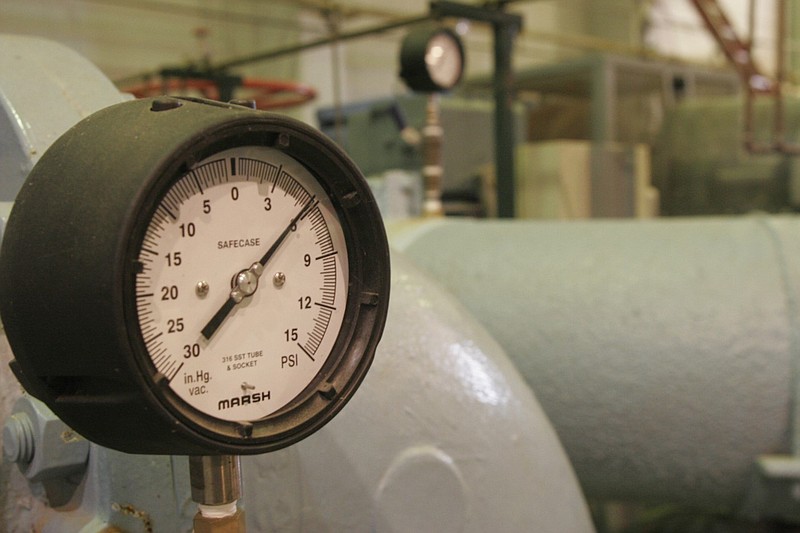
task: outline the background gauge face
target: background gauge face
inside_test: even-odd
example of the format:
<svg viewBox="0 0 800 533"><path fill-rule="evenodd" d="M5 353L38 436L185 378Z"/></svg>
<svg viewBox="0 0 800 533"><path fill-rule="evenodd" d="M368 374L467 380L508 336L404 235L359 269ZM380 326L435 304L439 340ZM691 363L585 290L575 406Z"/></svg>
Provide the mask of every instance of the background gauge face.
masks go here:
<svg viewBox="0 0 800 533"><path fill-rule="evenodd" d="M327 360L341 327L348 293L347 249L341 224L326 192L308 170L289 156L273 148L248 146L230 149L208 157L179 179L163 196L147 228L138 257L141 270L136 276L136 303L139 327L151 362L179 398L202 413L225 420L259 420L287 405L309 385ZM208 323L231 301L231 310L209 328ZM274 252L261 262L274 246Z"/></svg>
<svg viewBox="0 0 800 533"><path fill-rule="evenodd" d="M463 67L461 47L457 40L448 32L441 32L436 34L429 40L425 58L431 80L439 86L445 89L453 88L459 80L461 76Z"/></svg>
<svg viewBox="0 0 800 533"><path fill-rule="evenodd" d="M456 86L461 79L464 69L464 50L461 42L457 34L446 28L435 26L423 26L408 33L402 44L400 56L401 70L400 75L413 91L428 92L447 91Z"/></svg>
<svg viewBox="0 0 800 533"><path fill-rule="evenodd" d="M342 150L315 130L287 117L211 101L161 98L127 102L99 111L69 130L39 159L18 196L4 234L0 256L0 311L15 358L11 367L27 391L43 401L74 430L98 444L130 453L173 454L257 454L279 449L308 436L333 418L354 394L369 369L386 319L390 281L388 245L377 205L362 175Z"/></svg>

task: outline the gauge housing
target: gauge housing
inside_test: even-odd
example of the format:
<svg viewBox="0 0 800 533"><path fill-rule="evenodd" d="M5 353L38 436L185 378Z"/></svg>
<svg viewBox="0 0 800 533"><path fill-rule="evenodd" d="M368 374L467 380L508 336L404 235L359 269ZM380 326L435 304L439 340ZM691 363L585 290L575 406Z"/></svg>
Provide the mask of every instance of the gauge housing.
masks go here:
<svg viewBox="0 0 800 533"><path fill-rule="evenodd" d="M26 391L43 401L74 430L98 444L129 453L162 454L254 454L280 449L312 434L339 412L361 383L371 363L385 323L389 294L389 254L384 228L374 199L360 171L335 144L312 128L283 116L212 101L161 97L127 102L104 109L86 118L58 139L34 167L16 200L4 234L0 256L0 312L14 356L11 367ZM344 231L349 266L348 291L345 315L333 349L323 368L296 399L277 412L258 421L228 422L204 415L175 396L154 368L146 352L136 318L134 283L136 258L147 224L163 194L193 166L209 155L243 145L275 147L297 160L320 182L334 206Z"/></svg>
<svg viewBox="0 0 800 533"><path fill-rule="evenodd" d="M400 76L411 89L418 92L441 92L450 90L456 86L462 78L465 64L465 57L464 48L460 38L455 32L446 27L425 25L409 32L402 43L400 54Z"/></svg>

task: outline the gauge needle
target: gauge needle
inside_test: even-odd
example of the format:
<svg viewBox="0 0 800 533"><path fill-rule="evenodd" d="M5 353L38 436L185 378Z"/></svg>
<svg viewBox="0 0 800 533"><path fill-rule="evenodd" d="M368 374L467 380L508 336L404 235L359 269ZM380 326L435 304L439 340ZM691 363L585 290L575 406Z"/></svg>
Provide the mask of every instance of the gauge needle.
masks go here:
<svg viewBox="0 0 800 533"><path fill-rule="evenodd" d="M296 216L292 218L283 231L258 262L254 263L247 269L240 271L235 277L235 285L228 298L200 332L207 341L211 338L237 304L241 302L244 298L252 295L255 291L260 277L266 264L276 252L296 225L317 203L315 196L311 197Z"/></svg>

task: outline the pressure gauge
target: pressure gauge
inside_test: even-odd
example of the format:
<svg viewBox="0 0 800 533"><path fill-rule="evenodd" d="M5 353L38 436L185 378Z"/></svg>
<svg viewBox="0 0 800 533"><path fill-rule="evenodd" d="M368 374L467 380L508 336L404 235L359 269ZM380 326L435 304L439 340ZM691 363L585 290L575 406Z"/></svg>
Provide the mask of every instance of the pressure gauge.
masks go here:
<svg viewBox="0 0 800 533"><path fill-rule="evenodd" d="M458 35L449 29L441 27L424 27L410 32L406 37L401 48L401 76L412 90L423 92L434 92L451 90L460 80L464 69L464 50Z"/></svg>
<svg viewBox="0 0 800 533"><path fill-rule="evenodd" d="M251 454L278 449L307 436L332 418L352 395L369 367L387 315L389 274L388 249L380 216L364 179L350 160L331 142L307 126L285 117L209 101L162 98L122 103L90 116L65 134L42 156L17 198L4 236L0 264L0 295L3 321L16 359L11 366L27 390L47 403L64 421L93 442L130 453L187 454Z"/></svg>

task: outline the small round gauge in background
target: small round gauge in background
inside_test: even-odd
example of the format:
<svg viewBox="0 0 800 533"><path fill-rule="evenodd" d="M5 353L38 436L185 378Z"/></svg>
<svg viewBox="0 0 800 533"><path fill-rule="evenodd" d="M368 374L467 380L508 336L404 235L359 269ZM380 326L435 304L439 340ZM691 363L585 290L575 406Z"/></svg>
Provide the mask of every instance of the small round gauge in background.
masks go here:
<svg viewBox="0 0 800 533"><path fill-rule="evenodd" d="M450 90L458 84L462 77L465 64L464 49L460 39L456 33L447 28L426 26L414 30L408 33L402 44L400 56L401 69L400 75L412 90L420 92L438 92Z"/></svg>

